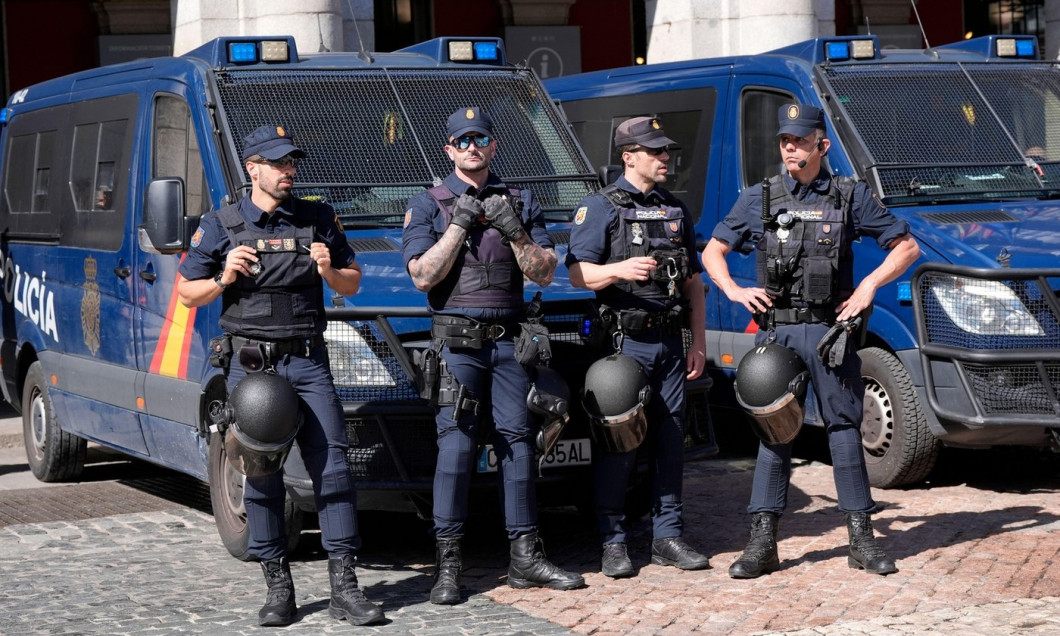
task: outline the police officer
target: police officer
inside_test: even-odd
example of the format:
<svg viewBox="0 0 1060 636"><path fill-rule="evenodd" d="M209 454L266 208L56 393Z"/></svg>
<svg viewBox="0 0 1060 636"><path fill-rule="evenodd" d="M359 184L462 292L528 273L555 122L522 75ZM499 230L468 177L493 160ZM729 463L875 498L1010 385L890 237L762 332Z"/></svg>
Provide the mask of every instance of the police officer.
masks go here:
<svg viewBox="0 0 1060 636"><path fill-rule="evenodd" d="M699 377L705 368L705 292L695 251L693 220L681 202L659 184L666 181L670 147L675 143L666 136L658 118L637 116L618 125L613 142L621 155L624 172L615 183L584 199L575 212L566 262L573 285L594 290L606 316L613 316L623 353L637 360L647 372L651 388L647 437L652 463L652 562L688 570L709 568L708 558L692 549L682 538L682 483L684 440L685 381ZM599 446L594 458L597 524L603 543L602 572L613 579L634 575L626 544L629 527L624 511L625 494L638 449L610 453ZM689 314L693 343L685 355L682 328Z"/></svg>
<svg viewBox="0 0 1060 636"><path fill-rule="evenodd" d="M883 575L897 571L894 562L875 541L870 515L876 508L869 487L860 434L864 389L856 346L834 348L836 335L855 330L863 313L870 309L876 290L901 275L919 256L919 247L909 233L908 224L884 209L865 184L831 174L821 163L830 146L821 109L809 105L786 104L778 110L778 140L785 171L767 181L745 189L725 219L717 225L701 257L712 280L729 299L752 311L759 326L756 343L774 342L792 349L807 365L828 436L840 512L844 513L850 540L850 565ZM791 468L791 445L760 442L749 511L752 517L750 543L728 572L735 578L753 578L779 568L776 536L779 518L786 507ZM858 236L872 237L888 254L883 263L854 287L851 244ZM725 259L733 249L749 255L757 246L759 287L743 287L734 282ZM762 203L768 186L768 210Z"/></svg>
<svg viewBox="0 0 1060 636"><path fill-rule="evenodd" d="M346 459L348 443L341 403L337 395L322 334L326 326L322 280L344 297L357 293L362 274L332 207L291 196L297 167L304 155L284 128L272 125L259 127L244 139L243 159L252 183L250 195L220 210L204 214L180 268L177 289L181 302L190 307L204 306L222 297L221 327L229 337L234 356L227 373L229 394L246 374L245 364L252 370L269 369L288 381L298 394L304 421L296 439L313 484L323 546L327 550L331 588L330 615L357 624L373 624L385 619L382 610L366 600L355 578L356 554L361 544L356 521L356 494ZM268 587L267 601L259 613L259 624L274 626L291 624L297 611L284 534L285 489L282 469L269 475L246 477L244 497L249 533L248 552L260 561Z"/></svg>
<svg viewBox="0 0 1060 636"><path fill-rule="evenodd" d="M437 379L436 412L439 451L433 490L433 511L438 567L429 600L437 604L459 603L460 543L468 510L469 487L475 464L480 420L490 405L494 427L490 438L499 463L505 523L511 545L508 584L514 588L541 587L564 590L584 586L582 576L562 570L547 560L538 537L534 470L535 423L529 418L526 400L530 385L526 369L516 360L513 339L524 316L523 276L544 287L552 281L557 259L545 227L542 211L528 190L509 188L488 169L499 148L489 115L478 107L460 108L448 118L445 151L455 170L439 185L410 199L403 235L403 256L415 286L426 293L432 315L432 348L426 355L425 368L440 368Z"/></svg>

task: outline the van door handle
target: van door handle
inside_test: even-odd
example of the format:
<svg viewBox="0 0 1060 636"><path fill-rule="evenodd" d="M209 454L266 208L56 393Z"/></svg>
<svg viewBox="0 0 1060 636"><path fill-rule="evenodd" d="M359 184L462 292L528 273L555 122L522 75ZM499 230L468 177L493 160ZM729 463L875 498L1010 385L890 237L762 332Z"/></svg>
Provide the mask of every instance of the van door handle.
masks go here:
<svg viewBox="0 0 1060 636"><path fill-rule="evenodd" d="M140 271L140 277L144 280L150 282L154 282L158 276L154 273L149 271Z"/></svg>
<svg viewBox="0 0 1060 636"><path fill-rule="evenodd" d="M131 271L128 266L116 266L113 271L120 278L125 279L130 275Z"/></svg>

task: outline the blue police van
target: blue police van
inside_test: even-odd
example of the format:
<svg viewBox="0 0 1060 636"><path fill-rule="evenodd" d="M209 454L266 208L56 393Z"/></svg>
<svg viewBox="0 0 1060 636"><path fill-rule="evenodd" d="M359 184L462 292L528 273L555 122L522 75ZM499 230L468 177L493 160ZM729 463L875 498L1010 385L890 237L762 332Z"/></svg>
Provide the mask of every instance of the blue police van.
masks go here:
<svg viewBox="0 0 1060 636"><path fill-rule="evenodd" d="M502 148L492 167L510 186L530 189L543 207L562 260L571 209L600 184L566 123L532 71L507 64L500 39L439 38L393 53L300 53L292 37L225 37L178 57L147 59L78 73L16 91L0 113L0 271L3 281L0 363L3 397L22 414L27 455L33 473L43 481L77 480L83 469L88 441L207 480L219 532L232 555L247 557L242 475L226 460L222 435L210 415L226 397L223 373L209 364L208 340L217 335L220 303L197 309L183 307L175 291L177 269L202 214L246 196L251 186L240 159L244 136L262 124L284 125L308 154L299 167L295 194L334 206L365 273L361 290L353 300L324 289L329 323L325 336L351 442L348 458L363 509L412 510L428 516L436 450L433 408L420 398L413 356L429 344L426 296L414 288L400 257L402 225L409 197L441 182L453 167L443 151L446 117L458 108L476 104L491 114ZM587 351L588 294L571 286L561 270L544 292L544 320L552 332L554 365L577 395L592 357ZM586 497L591 453L587 417L574 405L563 440L541 463L541 492ZM289 536L296 541L303 513L312 509L312 487L298 453L291 453L286 469ZM711 447L705 392L690 400L690 446ZM478 485L496 483L495 461L484 446Z"/></svg>
<svg viewBox="0 0 1060 636"><path fill-rule="evenodd" d="M825 159L833 172L866 181L891 212L909 222L923 257L905 277L879 290L861 354L865 384L863 446L872 485L889 488L926 479L943 445L970 447L1017 445L1057 449L1060 444L1060 308L1060 72L1055 61L1040 61L1036 37L987 36L925 50L886 50L874 36L819 38L760 54L631 67L557 78L545 85L562 107L593 164L605 174L619 160L611 142L615 126L630 115L657 115L680 147L672 151L668 187L684 200L697 217L697 238L703 246L743 189L781 172L776 132L778 107L791 101L824 108L832 146ZM736 406L730 382L757 329L748 311L713 288L707 302L708 366L715 380L714 401ZM856 281L878 266L886 254L869 241L854 244ZM755 286L755 256L729 255L729 265L738 284ZM820 424L813 399L808 399L807 422Z"/></svg>

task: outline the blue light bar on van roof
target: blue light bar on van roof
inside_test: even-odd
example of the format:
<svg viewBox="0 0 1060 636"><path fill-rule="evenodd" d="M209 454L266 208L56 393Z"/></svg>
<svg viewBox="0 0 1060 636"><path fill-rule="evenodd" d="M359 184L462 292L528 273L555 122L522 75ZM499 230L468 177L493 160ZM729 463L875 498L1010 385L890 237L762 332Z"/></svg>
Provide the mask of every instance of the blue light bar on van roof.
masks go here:
<svg viewBox="0 0 1060 636"><path fill-rule="evenodd" d="M262 40L258 41L229 41L227 55L229 64L251 64L259 62L275 62L286 63L291 59L287 40Z"/></svg>
<svg viewBox="0 0 1060 636"><path fill-rule="evenodd" d="M995 42L996 50L997 57L1010 57L1036 59L1038 58L1037 45L1037 39L1034 37L1027 37L1023 38L997 38Z"/></svg>
<svg viewBox="0 0 1060 636"><path fill-rule="evenodd" d="M10 109L5 107L0 109L0 124L5 124L8 122L10 115Z"/></svg>
<svg viewBox="0 0 1060 636"><path fill-rule="evenodd" d="M474 55L476 60L485 61L497 61L499 57L499 48L496 42L474 42Z"/></svg>
<svg viewBox="0 0 1060 636"><path fill-rule="evenodd" d="M464 62L495 63L499 61L500 55L500 49L497 41L479 41L453 40L448 42L448 60L454 62Z"/></svg>
<svg viewBox="0 0 1060 636"><path fill-rule="evenodd" d="M845 61L851 59L872 59L876 57L875 42L871 39L857 39L851 40L830 41L825 41L825 59L832 62Z"/></svg>
<svg viewBox="0 0 1060 636"><path fill-rule="evenodd" d="M902 281L897 284L897 300L900 302L911 302L912 298L911 281Z"/></svg>
<svg viewBox="0 0 1060 636"><path fill-rule="evenodd" d="M257 43L253 42L230 42L228 45L228 61L232 64L241 64L256 63L258 59Z"/></svg>

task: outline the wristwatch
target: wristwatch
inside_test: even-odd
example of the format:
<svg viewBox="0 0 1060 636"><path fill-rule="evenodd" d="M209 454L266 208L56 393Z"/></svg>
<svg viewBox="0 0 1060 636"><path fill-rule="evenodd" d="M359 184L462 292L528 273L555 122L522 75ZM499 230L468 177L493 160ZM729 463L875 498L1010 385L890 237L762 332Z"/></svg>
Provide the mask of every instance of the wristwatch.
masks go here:
<svg viewBox="0 0 1060 636"><path fill-rule="evenodd" d="M213 280L222 290L226 289L229 285L222 282L222 278L223 276L224 270L220 270L222 271L217 272L213 278Z"/></svg>

